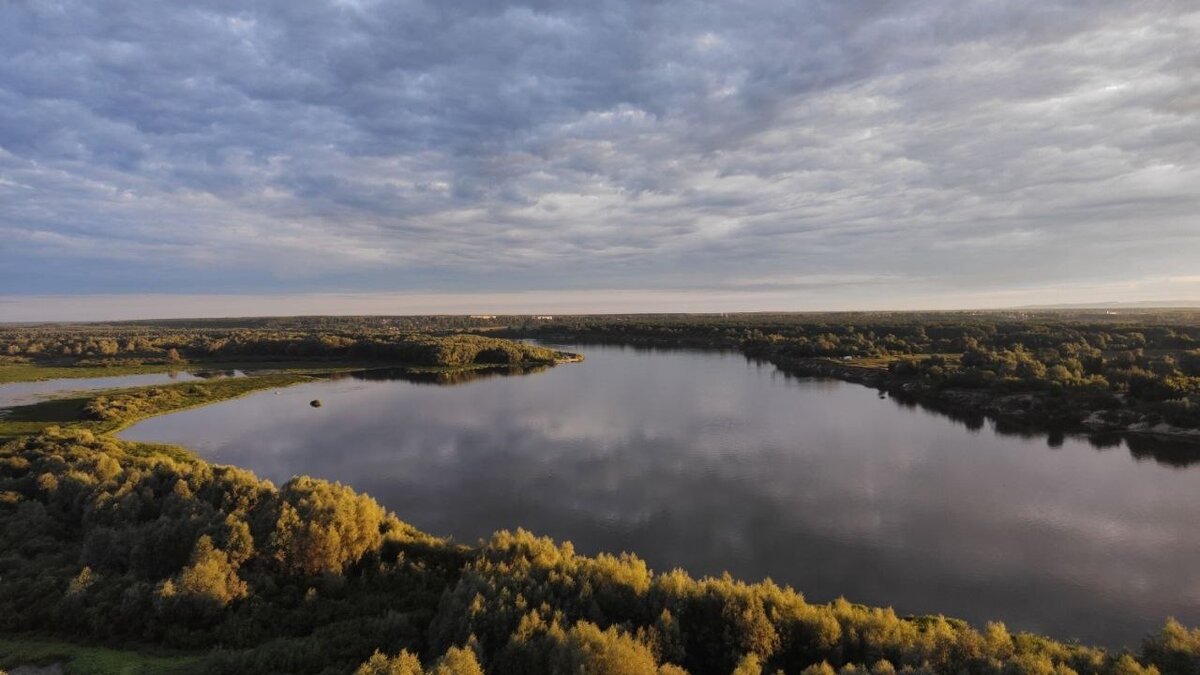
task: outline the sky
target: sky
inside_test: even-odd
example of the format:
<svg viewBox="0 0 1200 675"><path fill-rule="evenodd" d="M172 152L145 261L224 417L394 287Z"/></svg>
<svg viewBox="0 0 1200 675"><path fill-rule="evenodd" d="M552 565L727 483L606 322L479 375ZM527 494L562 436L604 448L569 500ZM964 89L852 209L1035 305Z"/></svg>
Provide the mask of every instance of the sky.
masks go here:
<svg viewBox="0 0 1200 675"><path fill-rule="evenodd" d="M296 314L690 311L974 308L1115 301L1200 302L1200 7L1194 0L759 0L750 3L683 0L492 1L308 0L159 2L0 0L0 321Z"/></svg>

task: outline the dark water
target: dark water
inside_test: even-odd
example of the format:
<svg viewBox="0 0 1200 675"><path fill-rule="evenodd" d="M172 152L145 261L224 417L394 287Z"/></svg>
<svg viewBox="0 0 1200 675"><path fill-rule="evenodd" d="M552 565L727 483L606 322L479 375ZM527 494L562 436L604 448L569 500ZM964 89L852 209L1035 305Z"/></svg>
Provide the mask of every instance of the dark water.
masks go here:
<svg viewBox="0 0 1200 675"><path fill-rule="evenodd" d="M584 347L587 361L521 377L498 377L442 387L404 381L345 380L304 385L145 421L122 434L127 438L185 443L216 462L240 465L280 483L298 472L341 481L372 495L420 528L471 542L499 528L522 527L574 543L583 552L633 550L658 570L680 566L699 576L727 571L748 581L770 577L822 602L842 594L852 601L895 606L902 613L942 613L979 622L995 618L1021 629L1109 645L1134 644L1169 615L1200 625L1200 464L1187 465L1187 455L1115 445L1100 449L1081 439L1000 435L989 426L975 430L944 416L881 398L873 389L841 382L790 378L733 354Z"/></svg>
<svg viewBox="0 0 1200 675"><path fill-rule="evenodd" d="M172 371L168 372L86 378L65 378L41 381L0 384L0 408L31 404L47 398L59 397L74 392L125 387L146 386L160 384L169 384L191 380L242 375L241 371Z"/></svg>

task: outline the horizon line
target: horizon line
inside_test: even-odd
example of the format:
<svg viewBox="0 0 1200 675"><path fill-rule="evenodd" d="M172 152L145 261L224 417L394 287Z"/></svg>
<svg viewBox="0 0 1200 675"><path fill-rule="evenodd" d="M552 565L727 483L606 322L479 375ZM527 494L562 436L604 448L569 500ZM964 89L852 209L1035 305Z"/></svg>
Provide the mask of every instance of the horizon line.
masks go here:
<svg viewBox="0 0 1200 675"><path fill-rule="evenodd" d="M915 302L890 308L875 306L835 306L800 308L758 308L703 306L723 299L710 293L700 300L682 291L595 290L591 291L520 291L479 294L449 293L370 293L336 292L285 294L78 294L0 295L0 315L8 313L4 307L17 309L13 318L0 318L0 325L8 326L37 324L239 320L244 319L326 317L428 317L633 316L673 315L684 316L757 315L906 314L1086 311L1177 311L1200 310L1200 300L1167 299L1095 300L1047 304L968 304L956 305ZM560 296L564 294L611 295L608 300L586 309L563 307L563 297L546 297L544 305L513 301L538 296ZM620 296L641 296L642 303L650 301L654 307L640 306L635 300L619 307ZM342 309L328 306L328 301L341 299L355 306ZM167 300L176 311L156 305ZM380 304L409 304L405 307L385 307ZM493 299L494 307L482 301L484 297ZM499 298L514 299L506 303Z"/></svg>

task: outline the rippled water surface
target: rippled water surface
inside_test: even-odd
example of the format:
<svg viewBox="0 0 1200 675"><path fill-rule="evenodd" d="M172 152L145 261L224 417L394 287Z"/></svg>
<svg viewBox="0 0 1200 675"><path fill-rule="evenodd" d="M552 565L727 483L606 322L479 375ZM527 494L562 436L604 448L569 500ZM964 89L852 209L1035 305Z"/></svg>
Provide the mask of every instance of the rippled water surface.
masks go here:
<svg viewBox="0 0 1200 675"><path fill-rule="evenodd" d="M974 429L936 413L884 399L867 387L833 381L791 378L735 354L578 347L588 361L519 377L489 377L446 387L401 380L344 379L298 386L144 421L122 434L125 438L183 443L216 462L240 465L279 483L298 473L338 480L370 494L422 529L471 542L500 528L522 527L574 543L581 552L632 550L660 570L680 566L699 576L728 570L737 577L790 583L813 601L843 596L857 602L892 605L903 613L942 613L978 622L1000 618L1011 627L1112 645L1134 644L1169 615L1200 625L1200 463L1200 451L1036 436L1001 435L989 426Z"/></svg>

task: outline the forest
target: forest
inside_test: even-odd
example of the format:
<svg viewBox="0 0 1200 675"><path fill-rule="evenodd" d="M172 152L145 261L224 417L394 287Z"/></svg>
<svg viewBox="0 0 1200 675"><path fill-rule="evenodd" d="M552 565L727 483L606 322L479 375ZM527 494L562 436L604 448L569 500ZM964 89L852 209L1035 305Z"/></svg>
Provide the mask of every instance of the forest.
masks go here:
<svg viewBox="0 0 1200 675"><path fill-rule="evenodd" d="M438 335L394 329L352 327L342 330L324 331L311 328L302 330L186 328L127 326L53 326L0 328L0 365L29 364L105 368L151 364L180 365L186 362L231 362L244 363L335 360L378 362L424 366L457 367L477 364L490 365L551 364L569 356L547 349L522 343L476 335L453 333Z"/></svg>
<svg viewBox="0 0 1200 675"><path fill-rule="evenodd" d="M190 656L187 673L626 673L630 674L887 673L1200 673L1200 631L1169 621L1135 653L1116 653L1007 630L1001 623L978 628L941 616L901 617L891 610L838 602L810 605L799 592L768 582L749 584L725 577L696 579L679 570L654 573L633 554L580 556L571 547L522 531L500 532L475 549L417 531L364 495L338 484L301 475L277 487L235 467L213 466L183 451L141 446L78 430L54 430L7 443L0 456L0 632L135 648L151 644Z"/></svg>
<svg viewBox="0 0 1200 675"><path fill-rule="evenodd" d="M1200 631L1169 619L1135 651L1117 652L940 616L908 616L848 602L808 603L800 591L769 582L745 583L727 576L697 579L681 570L652 570L632 553L579 556L572 546L517 529L471 546L419 531L363 493L318 477L298 476L278 486L236 467L211 465L183 448L119 441L110 431L144 416L239 395L256 377L106 392L79 401L72 416L16 434L0 446L0 669L28 663L34 645L50 642L35 660L54 662L69 648L112 650L131 659L159 659L139 672L363 674L718 674L889 675L893 673L1200 675ZM1189 429L1200 427L1200 319L1190 313L1121 317L1055 313L1030 317L1001 315L784 315L698 316L273 319L0 327L0 371L32 379L40 372L95 371L231 364L422 364L435 368L414 381L451 382L493 374L518 364L545 367L575 356L503 338L738 350L793 372L839 377L1004 416L1004 401L1021 400L1021 419L1046 425L1081 426L1088 418ZM276 387L309 377L305 371L266 375ZM390 377L380 369L356 376Z"/></svg>
<svg viewBox="0 0 1200 675"><path fill-rule="evenodd" d="M223 329L200 327L138 326L72 326L0 327L0 383L64 378L99 377L186 370L199 374L200 381L113 390L94 396L53 399L0 411L0 440L39 431L52 424L69 424L111 434L140 418L238 397L262 389L281 387L321 378L353 376L363 378L405 379L433 383L453 383L497 374L533 372L560 363L581 360L580 356L511 340L455 332L437 334L350 325L331 331L249 328ZM224 377L241 369L249 377Z"/></svg>

